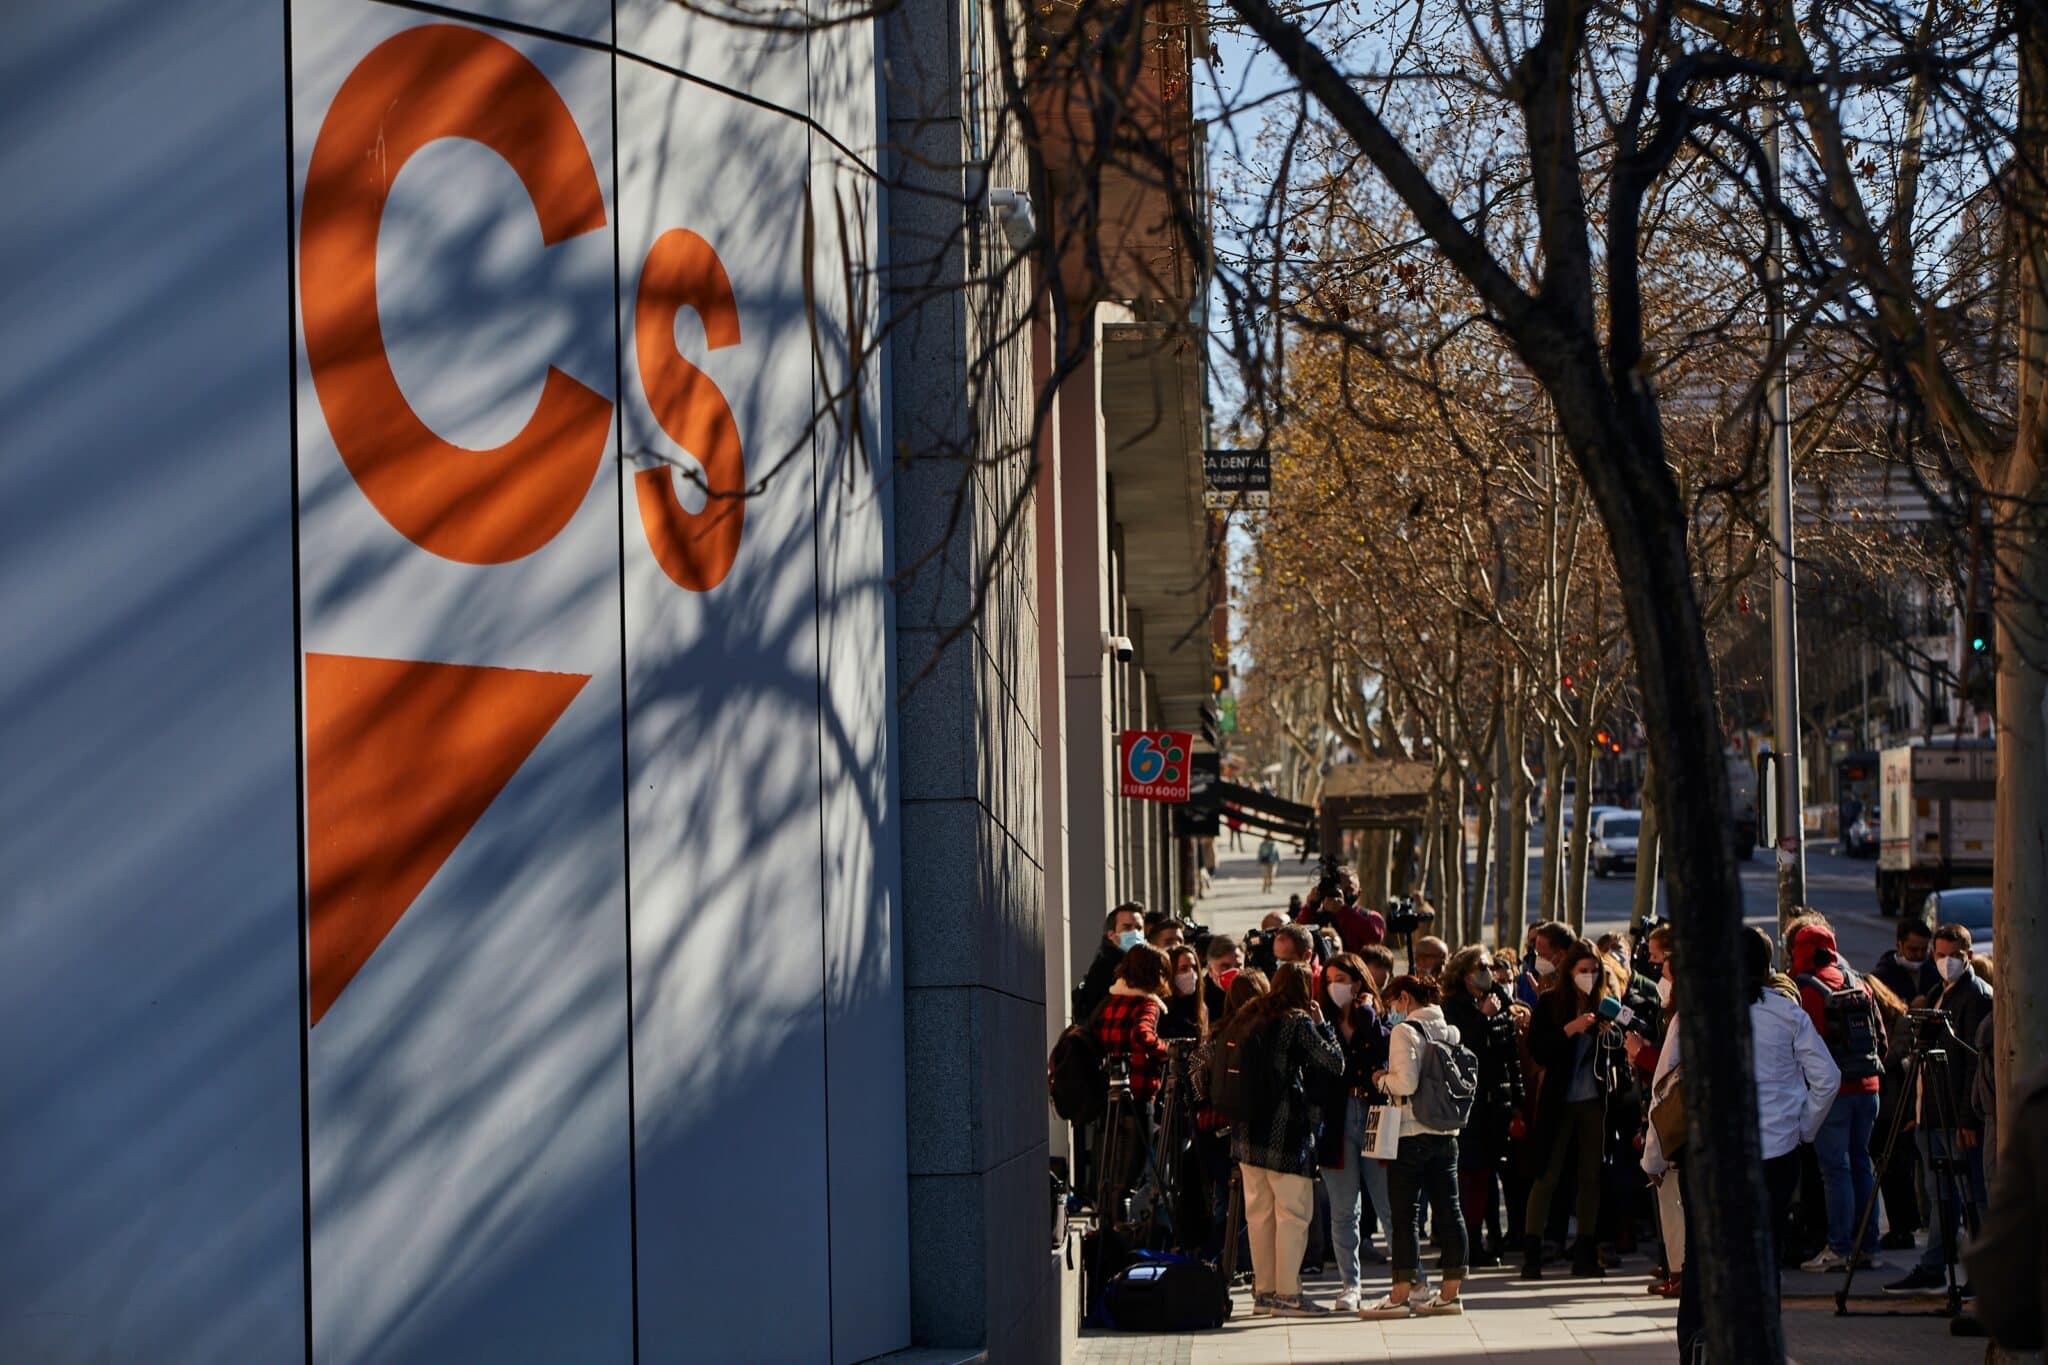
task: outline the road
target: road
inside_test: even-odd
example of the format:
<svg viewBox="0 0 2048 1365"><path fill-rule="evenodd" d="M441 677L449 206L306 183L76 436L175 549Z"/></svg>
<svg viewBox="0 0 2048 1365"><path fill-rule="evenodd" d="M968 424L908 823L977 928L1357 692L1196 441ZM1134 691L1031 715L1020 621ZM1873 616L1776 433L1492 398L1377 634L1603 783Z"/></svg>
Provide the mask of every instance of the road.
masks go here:
<svg viewBox="0 0 2048 1365"><path fill-rule="evenodd" d="M1809 847L1807 858L1808 903L1829 917L1850 966L1866 971L1894 941L1895 922L1876 914L1874 890L1875 860L1838 857L1831 843ZM1249 836L1243 853L1220 848L1213 892L1198 903L1195 917L1212 928L1239 936L1270 910L1284 910L1290 894L1307 892L1315 881L1315 863L1285 862L1273 892L1262 894ZM1627 925L1633 901L1633 875L1604 879L1588 877L1587 930L1592 936ZM1768 852L1760 850L1749 862L1739 864L1746 921L1768 929L1776 928L1776 870ZM1543 843L1540 826L1533 837L1529 872L1530 922L1534 922ZM1661 886L1658 906L1665 905Z"/></svg>

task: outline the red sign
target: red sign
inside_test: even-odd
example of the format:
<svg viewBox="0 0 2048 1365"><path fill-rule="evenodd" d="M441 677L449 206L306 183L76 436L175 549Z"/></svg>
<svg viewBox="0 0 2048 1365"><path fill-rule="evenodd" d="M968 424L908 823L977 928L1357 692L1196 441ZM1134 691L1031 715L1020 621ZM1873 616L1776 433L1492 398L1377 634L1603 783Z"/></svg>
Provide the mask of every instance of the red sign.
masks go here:
<svg viewBox="0 0 2048 1365"><path fill-rule="evenodd" d="M1191 732L1151 730L1126 730L1121 733L1119 747L1119 791L1122 796L1164 802L1184 802L1188 800L1193 736Z"/></svg>

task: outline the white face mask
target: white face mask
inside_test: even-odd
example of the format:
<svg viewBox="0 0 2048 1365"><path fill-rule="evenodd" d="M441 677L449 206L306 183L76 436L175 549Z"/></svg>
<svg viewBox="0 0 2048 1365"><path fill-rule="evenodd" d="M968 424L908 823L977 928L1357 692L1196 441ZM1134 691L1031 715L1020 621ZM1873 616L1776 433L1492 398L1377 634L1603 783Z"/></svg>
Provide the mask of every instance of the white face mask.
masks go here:
<svg viewBox="0 0 2048 1365"><path fill-rule="evenodd" d="M1940 959L1938 966L1939 973L1944 980L1951 983L1961 978L1969 970L1966 958L1958 953Z"/></svg>
<svg viewBox="0 0 2048 1365"><path fill-rule="evenodd" d="M1557 969L1556 964L1549 960L1538 956L1535 960L1535 968L1537 975L1541 978L1548 978L1556 975Z"/></svg>
<svg viewBox="0 0 2048 1365"><path fill-rule="evenodd" d="M1355 996L1355 988L1349 983L1332 983L1329 988L1329 992L1332 1003L1340 1010L1348 1008Z"/></svg>
<svg viewBox="0 0 2048 1365"><path fill-rule="evenodd" d="M1175 985L1177 993L1184 996L1193 994L1199 982L1199 974L1191 969L1178 973L1175 977Z"/></svg>
<svg viewBox="0 0 2048 1365"><path fill-rule="evenodd" d="M1574 982L1581 993L1588 996L1594 995L1598 989L1599 977L1597 973L1581 973L1575 975Z"/></svg>
<svg viewBox="0 0 2048 1365"><path fill-rule="evenodd" d="M1659 999L1662 1006L1668 1009L1670 1005L1673 993L1673 982L1669 979L1660 979L1657 983L1657 990Z"/></svg>

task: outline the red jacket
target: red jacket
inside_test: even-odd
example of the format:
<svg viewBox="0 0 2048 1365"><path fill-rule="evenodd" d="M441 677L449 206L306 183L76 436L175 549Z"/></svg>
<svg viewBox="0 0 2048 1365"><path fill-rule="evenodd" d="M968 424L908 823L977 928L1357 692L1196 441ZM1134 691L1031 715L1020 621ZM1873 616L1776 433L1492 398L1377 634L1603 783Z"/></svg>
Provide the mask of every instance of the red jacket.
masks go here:
<svg viewBox="0 0 2048 1365"><path fill-rule="evenodd" d="M1848 980L1838 964L1836 939L1831 930L1816 925L1801 928L1791 942L1791 975L1796 979L1809 976L1832 990L1843 989ZM1827 1035L1825 995L1807 982L1799 981L1800 1002L1824 1040ZM1880 1093L1881 1077L1873 1076L1859 1079L1844 1079L1840 1093Z"/></svg>
<svg viewBox="0 0 2048 1365"><path fill-rule="evenodd" d="M1314 913L1305 908L1294 917L1297 924L1312 925L1321 922L1335 930L1346 952L1357 953L1367 946L1383 943L1385 936L1385 918L1377 912L1358 905L1350 905L1338 902L1335 910L1330 909L1331 902L1325 899Z"/></svg>
<svg viewBox="0 0 2048 1365"><path fill-rule="evenodd" d="M1156 1095L1162 1080L1162 1063L1169 1049L1156 1032L1163 1006L1158 997L1134 990L1117 981L1095 1017L1094 1033L1106 1056L1124 1055L1130 1059L1130 1085L1134 1097L1148 1101Z"/></svg>

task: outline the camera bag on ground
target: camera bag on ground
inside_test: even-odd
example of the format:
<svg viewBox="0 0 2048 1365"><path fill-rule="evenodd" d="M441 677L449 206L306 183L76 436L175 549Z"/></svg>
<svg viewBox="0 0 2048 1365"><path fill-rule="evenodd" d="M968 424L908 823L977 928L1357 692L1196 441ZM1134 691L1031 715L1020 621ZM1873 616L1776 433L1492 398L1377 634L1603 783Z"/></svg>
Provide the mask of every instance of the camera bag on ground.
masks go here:
<svg viewBox="0 0 2048 1365"><path fill-rule="evenodd" d="M1090 1124L1100 1119L1106 1109L1108 1082L1104 1050L1094 1032L1095 1014L1086 1020L1074 1023L1064 1030L1055 1043L1048 1061L1048 1089L1054 1110L1062 1120L1072 1124Z"/></svg>
<svg viewBox="0 0 2048 1365"><path fill-rule="evenodd" d="M1126 1232L1113 1227L1098 1226L1083 1233L1081 1240L1081 1269L1083 1285L1083 1317L1090 1325L1103 1322L1103 1296L1106 1285L1137 1259L1138 1254Z"/></svg>
<svg viewBox="0 0 2048 1365"><path fill-rule="evenodd" d="M1230 1024L1216 1039L1210 1051L1208 1096L1211 1107L1232 1123L1248 1121L1253 1115L1271 1112L1275 1079L1270 1048L1274 1033L1271 1021L1256 1016Z"/></svg>
<svg viewBox="0 0 2048 1365"><path fill-rule="evenodd" d="M1440 1026L1433 1029L1420 1020L1404 1021L1404 1026L1413 1026L1424 1040L1420 1055L1417 1088L1409 1103L1410 1112L1416 1121L1438 1132L1458 1132L1468 1124L1477 1092L1479 1071L1475 1054L1465 1045L1448 1041Z"/></svg>
<svg viewBox="0 0 2048 1365"><path fill-rule="evenodd" d="M1136 1259L1104 1284L1099 1302L1099 1324L1113 1330L1173 1333L1217 1328L1228 1319L1232 1307L1227 1285L1220 1271L1197 1259L1172 1253L1140 1252Z"/></svg>
<svg viewBox="0 0 2048 1365"><path fill-rule="evenodd" d="M1817 991L1823 999L1825 1026L1822 1037L1845 1082L1883 1076L1884 1070L1881 1042L1884 1030L1874 999L1847 965L1835 964L1845 979L1842 989L1829 988L1817 975L1801 974L1794 978L1800 986Z"/></svg>

